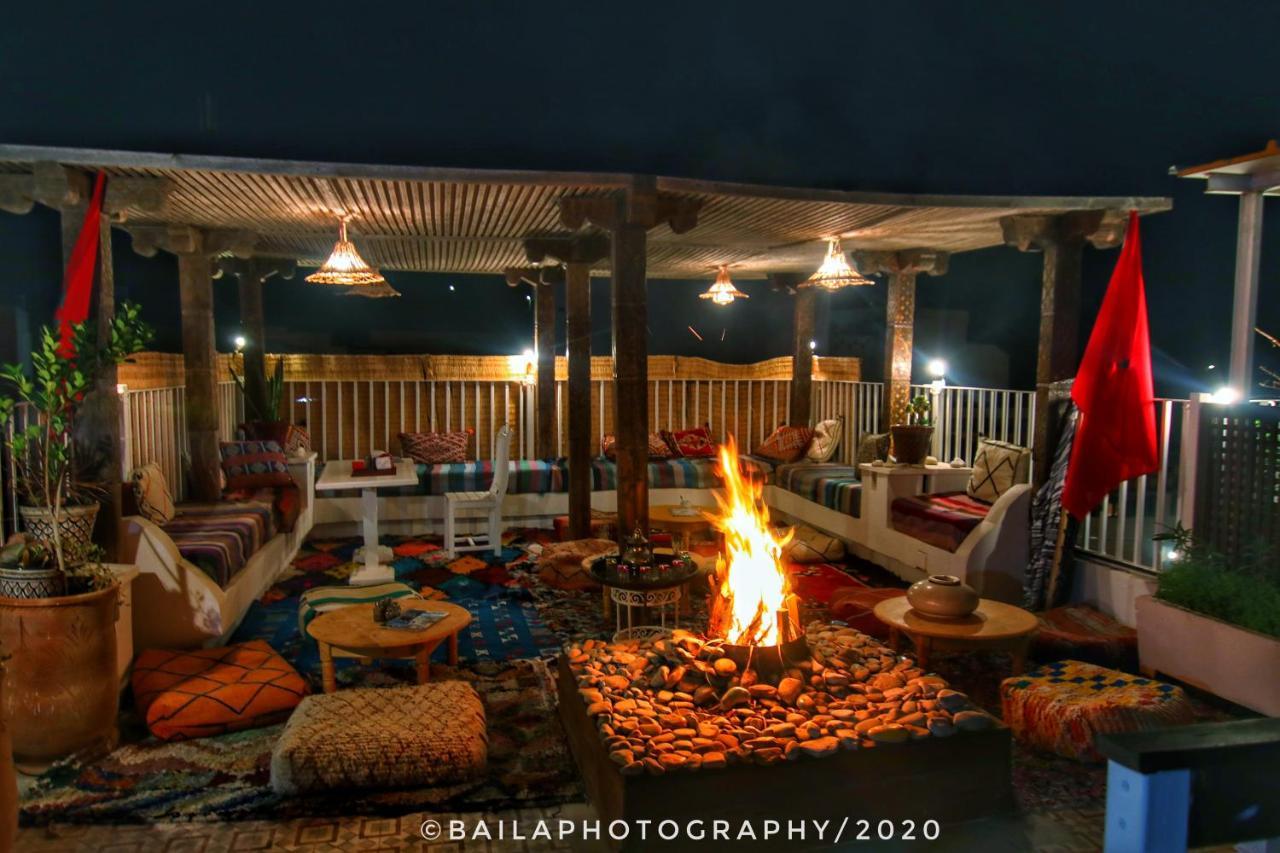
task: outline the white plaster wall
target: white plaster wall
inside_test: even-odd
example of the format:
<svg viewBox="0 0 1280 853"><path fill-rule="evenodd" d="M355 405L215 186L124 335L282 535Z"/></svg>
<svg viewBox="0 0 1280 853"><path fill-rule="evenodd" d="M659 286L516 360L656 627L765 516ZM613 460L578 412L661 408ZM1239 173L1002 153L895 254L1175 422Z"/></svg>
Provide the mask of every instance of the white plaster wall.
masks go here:
<svg viewBox="0 0 1280 853"><path fill-rule="evenodd" d="M1103 563L1085 559L1077 558L1071 601L1091 604L1127 626L1136 627L1135 601L1139 596L1154 594L1156 585L1154 577L1148 574L1122 569Z"/></svg>

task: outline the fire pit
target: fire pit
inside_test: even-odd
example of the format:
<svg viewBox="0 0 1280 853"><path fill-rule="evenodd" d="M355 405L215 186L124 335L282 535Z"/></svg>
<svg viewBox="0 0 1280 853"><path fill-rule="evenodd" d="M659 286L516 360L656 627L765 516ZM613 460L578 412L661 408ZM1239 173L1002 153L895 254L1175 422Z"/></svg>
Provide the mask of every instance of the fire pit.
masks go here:
<svg viewBox="0 0 1280 853"><path fill-rule="evenodd" d="M742 480L731 445L721 455L726 493L714 522L724 536L725 548L710 579L709 627L705 636L677 630L671 636L612 643L594 640L568 647L560 662L560 711L591 797L602 818L751 817L959 820L1010 809L1009 730L948 685L866 635L841 625L815 622L802 628L797 599L790 592L781 552L787 538L772 531L758 486Z"/></svg>

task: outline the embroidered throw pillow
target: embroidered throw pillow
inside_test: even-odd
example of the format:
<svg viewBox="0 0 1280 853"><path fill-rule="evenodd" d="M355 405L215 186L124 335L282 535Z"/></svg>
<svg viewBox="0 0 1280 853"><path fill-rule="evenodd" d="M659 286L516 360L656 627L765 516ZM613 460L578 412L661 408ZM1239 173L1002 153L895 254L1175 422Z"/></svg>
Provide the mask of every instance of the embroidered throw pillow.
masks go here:
<svg viewBox="0 0 1280 853"><path fill-rule="evenodd" d="M993 503L1013 485L1027 482L1030 468L1031 454L1029 449L1005 442L983 439L979 443L969 483L966 491L969 496L987 503Z"/></svg>
<svg viewBox="0 0 1280 853"><path fill-rule="evenodd" d="M239 441L220 443L220 450L223 472L226 478L225 489L231 491L293 485L293 480L289 473L286 458L281 445L274 441Z"/></svg>
<svg viewBox="0 0 1280 853"><path fill-rule="evenodd" d="M601 455L610 460L616 460L616 437L611 434L604 434L601 439Z"/></svg>
<svg viewBox="0 0 1280 853"><path fill-rule="evenodd" d="M649 433L647 437L648 457L652 460L662 460L672 457L672 449L661 431ZM601 454L609 460L616 461L617 455L617 447L616 436L609 434L602 436L601 445Z"/></svg>
<svg viewBox="0 0 1280 853"><path fill-rule="evenodd" d="M814 429L814 435L806 455L808 461L818 463L825 463L832 459L839 445L843 429L843 417L821 421Z"/></svg>
<svg viewBox="0 0 1280 853"><path fill-rule="evenodd" d="M420 464L440 464L467 461L467 449L472 433L468 431L412 433L399 433L399 439L402 453Z"/></svg>
<svg viewBox="0 0 1280 853"><path fill-rule="evenodd" d="M764 442L753 451L752 455L764 458L770 461L786 464L798 461L806 452L813 437L813 430L806 426L792 426L784 425L778 427Z"/></svg>
<svg viewBox="0 0 1280 853"><path fill-rule="evenodd" d="M715 443L706 427L695 428L665 433L675 456L690 458L711 458L716 456L717 448Z"/></svg>
<svg viewBox="0 0 1280 853"><path fill-rule="evenodd" d="M136 502L139 512L146 518L156 524L163 524L173 519L176 514L174 502L162 469L156 463L149 463L132 471L131 478Z"/></svg>

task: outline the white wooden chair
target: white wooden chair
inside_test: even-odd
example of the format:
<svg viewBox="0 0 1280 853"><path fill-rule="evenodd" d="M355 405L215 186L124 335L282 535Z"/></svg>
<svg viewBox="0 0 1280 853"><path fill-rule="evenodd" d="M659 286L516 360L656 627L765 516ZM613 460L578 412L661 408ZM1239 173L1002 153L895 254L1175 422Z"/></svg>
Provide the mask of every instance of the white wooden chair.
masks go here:
<svg viewBox="0 0 1280 853"><path fill-rule="evenodd" d="M508 425L504 425L498 433L496 450L493 462L494 475L489 491L449 492L444 495L446 506L445 511L444 544L450 558L456 557L458 552L492 550L495 555L500 554L502 547L502 507L508 486L511 431ZM485 511L487 518L487 534L479 537L469 536L459 537L457 533L457 516L460 511Z"/></svg>

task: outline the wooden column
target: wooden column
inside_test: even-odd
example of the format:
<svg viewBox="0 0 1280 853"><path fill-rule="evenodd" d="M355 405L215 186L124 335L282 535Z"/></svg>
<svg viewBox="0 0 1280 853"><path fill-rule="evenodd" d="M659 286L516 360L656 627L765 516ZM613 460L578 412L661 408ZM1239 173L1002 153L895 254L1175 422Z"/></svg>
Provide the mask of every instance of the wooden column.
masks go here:
<svg viewBox="0 0 1280 853"><path fill-rule="evenodd" d="M534 346L536 361L535 411L536 415L535 438L536 456L541 459L552 459L557 456L556 441L555 373L556 315L555 287L553 283L540 281L534 288L535 323L534 328Z"/></svg>
<svg viewBox="0 0 1280 853"><path fill-rule="evenodd" d="M796 290L794 298L792 379L790 389L790 425L809 426L811 419L811 400L813 351L810 345L815 333L816 293L812 287Z"/></svg>
<svg viewBox="0 0 1280 853"><path fill-rule="evenodd" d="M1081 270L1083 245L1088 241L1099 247L1115 245L1123 235L1123 223L1103 225L1103 211L1082 211L1054 216L1031 215L1008 217L1001 220L1005 242L1022 250L1044 252L1036 380L1036 416L1033 443L1034 485L1038 487L1047 481L1059 433L1048 415L1049 385L1073 377L1078 367L1079 351Z"/></svg>
<svg viewBox="0 0 1280 853"><path fill-rule="evenodd" d="M580 539L590 536L591 489L592 485L591 463L593 440L591 429L591 338L590 273L593 265L608 255L609 243L601 234L558 238L532 238L525 241L526 256L531 263L541 264L550 259L563 263L566 309L566 336L568 347L567 415L568 449L569 525L571 538ZM508 283L516 277L546 281L560 268L543 266L530 270L508 270Z"/></svg>
<svg viewBox="0 0 1280 853"><path fill-rule="evenodd" d="M588 222L611 232L611 257L613 349L617 454L619 538L626 537L635 527L648 531L647 432L648 421L646 256L647 230L665 222L678 234L695 227L700 201L657 193L655 179L639 178L613 196L571 197L560 200L561 224L575 231Z"/></svg>
<svg viewBox="0 0 1280 853"><path fill-rule="evenodd" d="M270 411L266 372L265 316L263 306L263 286L266 280L275 274L283 278L291 278L296 267L293 260L260 258L247 259L225 258L219 260L219 267L223 273L229 273L237 277L241 325L246 342L242 352L243 362L242 366L247 414L252 419L271 421L281 418L281 413Z"/></svg>
<svg viewBox="0 0 1280 853"><path fill-rule="evenodd" d="M865 274L886 273L888 284L884 366L885 404L882 410L882 429L906 423L913 366L913 337L916 281L919 274L942 275L947 271L949 260L948 253L926 249L897 251L857 251L853 253L857 268Z"/></svg>
<svg viewBox="0 0 1280 853"><path fill-rule="evenodd" d="M566 319L568 350L568 395L569 503L570 535L572 539L587 538L590 534L591 489L592 485L591 459L593 442L591 432L591 341L590 263L571 263L566 265Z"/></svg>

